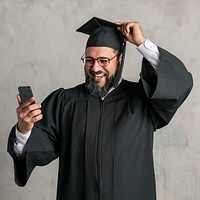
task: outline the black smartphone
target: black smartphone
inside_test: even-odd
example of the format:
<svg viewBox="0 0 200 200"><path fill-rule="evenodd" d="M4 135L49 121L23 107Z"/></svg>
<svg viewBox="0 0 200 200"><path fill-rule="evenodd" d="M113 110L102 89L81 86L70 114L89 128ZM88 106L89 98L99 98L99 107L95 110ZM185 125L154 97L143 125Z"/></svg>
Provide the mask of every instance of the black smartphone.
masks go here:
<svg viewBox="0 0 200 200"><path fill-rule="evenodd" d="M22 102L23 103L30 99L32 96L33 98L33 93L31 87L29 86L19 86L18 89ZM34 102L32 104L36 102L34 100Z"/></svg>

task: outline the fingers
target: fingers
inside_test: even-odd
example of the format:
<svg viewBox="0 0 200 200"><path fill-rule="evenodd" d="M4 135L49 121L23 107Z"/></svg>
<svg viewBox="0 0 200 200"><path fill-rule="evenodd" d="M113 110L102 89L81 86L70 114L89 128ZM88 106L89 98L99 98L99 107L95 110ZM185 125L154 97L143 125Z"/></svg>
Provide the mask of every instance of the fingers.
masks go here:
<svg viewBox="0 0 200 200"><path fill-rule="evenodd" d="M137 22L117 22L116 24L118 25L117 29L122 32L125 37L127 40L128 41L133 44L137 46L142 45L140 44L144 43L145 39L142 29L139 23Z"/></svg>
<svg viewBox="0 0 200 200"><path fill-rule="evenodd" d="M25 134L26 133L32 129L34 125L34 123L42 119L43 115L42 116L41 105L39 104L35 104L34 101L34 97L31 98L27 101L23 103L21 101L20 95L17 95L17 100L19 104L19 105L16 110L18 119L18 129L21 133Z"/></svg>
<svg viewBox="0 0 200 200"><path fill-rule="evenodd" d="M33 117L36 115L41 114L37 112L40 112L41 108L41 105L39 104L31 104L31 105L24 107L26 106L20 106L17 108L17 112L20 118L23 119L26 117L32 118ZM37 111L38 110L40 111Z"/></svg>
<svg viewBox="0 0 200 200"><path fill-rule="evenodd" d="M35 122L36 122L42 119L43 117L40 107L42 107L36 104L34 104L23 110L19 110L17 111L18 123L18 130L23 134L25 134L30 131L33 127ZM38 109L33 110L31 109L36 108Z"/></svg>
<svg viewBox="0 0 200 200"><path fill-rule="evenodd" d="M116 22L117 25L120 25L116 28L119 30L126 36L128 37L133 29L134 27L139 26L139 23L137 22Z"/></svg>
<svg viewBox="0 0 200 200"><path fill-rule="evenodd" d="M40 109L36 109L38 110L35 110L31 112L30 112L26 115L21 117L23 117L22 120L23 118L23 123L26 124L24 123L32 125L33 124L38 121L42 119L43 116Z"/></svg>

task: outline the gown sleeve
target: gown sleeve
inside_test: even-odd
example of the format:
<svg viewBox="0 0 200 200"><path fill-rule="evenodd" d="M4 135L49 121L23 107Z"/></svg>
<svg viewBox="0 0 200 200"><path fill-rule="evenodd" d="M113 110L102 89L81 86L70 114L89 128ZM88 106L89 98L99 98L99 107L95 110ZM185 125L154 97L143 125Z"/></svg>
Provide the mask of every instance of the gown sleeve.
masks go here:
<svg viewBox="0 0 200 200"><path fill-rule="evenodd" d="M142 70L140 76L141 78L140 83L141 83L148 101L150 114L155 130L160 128L168 124L179 107L183 102L189 94L192 88L193 84L192 76L187 70L182 62L176 57L167 51L159 47L158 48L160 55L160 61L157 74L150 63L144 58L142 64Z"/></svg>
<svg viewBox="0 0 200 200"><path fill-rule="evenodd" d="M29 177L35 166L43 166L49 163L53 160L59 156L58 140L59 140L60 119L62 112L62 108L64 100L64 89L59 89L48 96L42 104L43 119L35 124L30 136L24 148L24 154L19 157L15 155L14 151L15 131L15 126L11 131L9 136L7 150L12 157L13 158L15 175L15 181L17 185L21 186L25 186Z"/></svg>

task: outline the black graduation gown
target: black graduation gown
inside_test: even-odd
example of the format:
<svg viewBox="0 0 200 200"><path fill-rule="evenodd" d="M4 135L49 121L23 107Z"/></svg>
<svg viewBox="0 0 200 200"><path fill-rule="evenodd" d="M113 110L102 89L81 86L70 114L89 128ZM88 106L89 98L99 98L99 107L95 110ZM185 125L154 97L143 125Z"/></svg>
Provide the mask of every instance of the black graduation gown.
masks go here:
<svg viewBox="0 0 200 200"><path fill-rule="evenodd" d="M8 143L8 151L13 158L15 169L15 181L20 186L24 186L35 166L44 166L59 156L59 172L58 177L57 200L156 200L156 194L153 157L153 134L155 130L168 124L175 113L177 109L188 95L192 87L192 76L178 59L163 49L159 48L160 56L159 70L157 76L152 67L146 59L143 59L140 82L136 83L123 80L117 88L113 91L103 100L90 96L85 88L83 84L71 89L59 89L48 96L42 104L43 120L35 124L30 137L25 147L25 153L21 158L17 158L13 152L13 144L15 136L15 126L11 131Z"/></svg>

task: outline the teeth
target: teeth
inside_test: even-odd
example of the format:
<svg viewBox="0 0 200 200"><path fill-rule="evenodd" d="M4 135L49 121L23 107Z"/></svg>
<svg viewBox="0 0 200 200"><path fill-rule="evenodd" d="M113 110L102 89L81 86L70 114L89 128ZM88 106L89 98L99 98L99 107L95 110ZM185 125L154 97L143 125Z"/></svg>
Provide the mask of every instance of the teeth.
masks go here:
<svg viewBox="0 0 200 200"><path fill-rule="evenodd" d="M96 78L101 78L105 76L105 74L101 74L103 75L95 75Z"/></svg>
<svg viewBox="0 0 200 200"><path fill-rule="evenodd" d="M104 73L100 74L96 74L94 73L90 75L92 75L92 76L99 79L107 75Z"/></svg>

